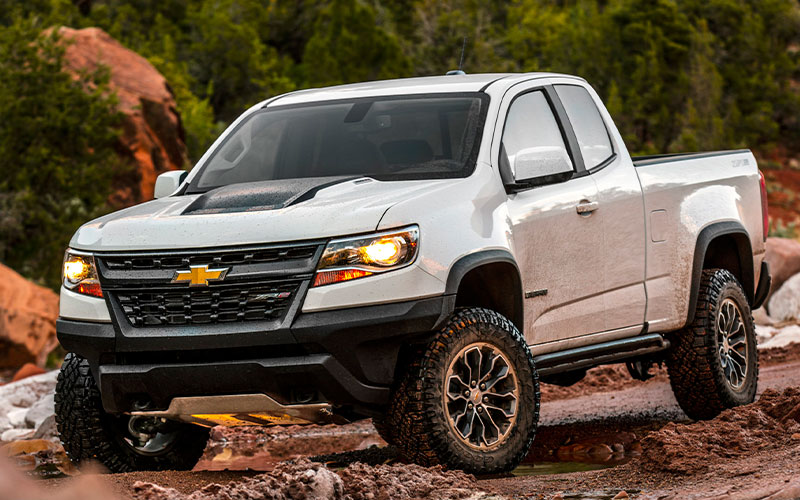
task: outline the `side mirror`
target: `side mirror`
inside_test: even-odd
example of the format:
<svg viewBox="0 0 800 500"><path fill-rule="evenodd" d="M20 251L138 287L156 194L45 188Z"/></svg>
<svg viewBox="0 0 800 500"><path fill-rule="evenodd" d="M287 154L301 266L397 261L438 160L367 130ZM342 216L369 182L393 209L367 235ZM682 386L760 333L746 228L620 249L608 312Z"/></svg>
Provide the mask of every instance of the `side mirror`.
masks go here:
<svg viewBox="0 0 800 500"><path fill-rule="evenodd" d="M535 179L570 173L573 171L572 161L564 148L555 146L539 146L525 149L518 151L511 162L513 166L514 180L518 183L522 183L529 182Z"/></svg>
<svg viewBox="0 0 800 500"><path fill-rule="evenodd" d="M160 174L157 178L154 190L154 199L162 198L171 195L176 191L188 174L188 172L181 170L174 171L170 171Z"/></svg>

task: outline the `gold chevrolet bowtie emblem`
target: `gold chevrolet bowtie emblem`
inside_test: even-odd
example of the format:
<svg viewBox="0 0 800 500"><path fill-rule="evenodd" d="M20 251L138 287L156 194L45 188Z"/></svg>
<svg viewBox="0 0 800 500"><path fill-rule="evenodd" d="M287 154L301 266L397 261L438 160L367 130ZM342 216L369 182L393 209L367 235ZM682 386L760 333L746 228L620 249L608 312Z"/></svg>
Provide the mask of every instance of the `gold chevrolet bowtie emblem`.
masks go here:
<svg viewBox="0 0 800 500"><path fill-rule="evenodd" d="M220 281L224 279L229 269L228 268L214 269L209 269L207 265L192 265L189 270L180 270L176 271L171 283L189 283L190 286L207 286L210 281Z"/></svg>

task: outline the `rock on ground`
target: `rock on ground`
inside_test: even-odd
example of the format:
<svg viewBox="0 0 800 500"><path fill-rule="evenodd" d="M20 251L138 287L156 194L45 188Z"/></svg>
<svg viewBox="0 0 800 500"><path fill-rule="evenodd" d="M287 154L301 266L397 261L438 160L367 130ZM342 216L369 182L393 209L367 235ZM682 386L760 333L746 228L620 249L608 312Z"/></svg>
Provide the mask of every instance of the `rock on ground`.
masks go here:
<svg viewBox="0 0 800 500"><path fill-rule="evenodd" d="M57 346L55 322L58 315L58 296L53 291L30 282L7 266L0 264L0 367L17 367L31 361L43 366L48 354Z"/></svg>
<svg viewBox="0 0 800 500"><path fill-rule="evenodd" d="M297 498L320 499L343 499L343 481L338 475L321 464L310 463L307 459L280 463L272 472L225 485L211 484L189 495L185 495L173 489L165 488L149 483L138 482L133 485L133 499L138 500L214 500L222 498L233 498L241 500L260 499L288 500Z"/></svg>
<svg viewBox="0 0 800 500"><path fill-rule="evenodd" d="M124 155L133 161L136 168L115 182L116 194L112 195L112 203L116 206L129 206L152 198L156 176L166 171L184 168L188 163L184 132L174 97L165 78L145 58L123 46L100 28L87 28L79 30L63 27L58 32L70 43L66 48L66 66L73 71L93 70L102 64L110 69L110 87L119 97L119 109L125 115L121 143Z"/></svg>
<svg viewBox="0 0 800 500"><path fill-rule="evenodd" d="M57 379L58 371L52 371L44 374L33 376L17 382L13 382L0 387L0 434L0 440L8 441L30 437L37 433L50 437L53 433L44 429L38 432L47 422L48 418L54 413L53 402L53 394ZM10 430L29 431L30 436L21 432L5 433Z"/></svg>
<svg viewBox="0 0 800 500"><path fill-rule="evenodd" d="M796 274L783 283L783 284L771 297L768 304L770 317L777 321L795 321L800 320L800 274Z"/></svg>
<svg viewBox="0 0 800 500"><path fill-rule="evenodd" d="M24 422L28 428L38 429L46 419L55 414L54 401L54 394L51 393L44 396L32 405L25 411Z"/></svg>
<svg viewBox="0 0 800 500"><path fill-rule="evenodd" d="M669 423L660 430L649 434L642 440L643 454L639 465L649 471L683 474L699 474L713 468L716 464L764 450L777 449L791 443L795 446L800 445L800 388L795 387L779 392L769 389L765 391L757 402L744 406L727 410L714 419L687 424Z"/></svg>
<svg viewBox="0 0 800 500"><path fill-rule="evenodd" d="M796 240L792 239L771 237L767 239L765 259L769 264L772 281L770 292L770 296L780 289L781 285L791 277L800 272L800 243Z"/></svg>
<svg viewBox="0 0 800 500"><path fill-rule="evenodd" d="M340 475L344 483L344 489L348 499L357 500L382 500L428 498L433 499L460 499L473 497L478 489L478 484L474 477L459 471L445 471L440 467L427 468L412 464L381 465L373 467L357 463L341 471Z"/></svg>
<svg viewBox="0 0 800 500"><path fill-rule="evenodd" d="M768 313L763 306L753 311L752 312L754 321L756 325L771 326L775 324L774 320Z"/></svg>
<svg viewBox="0 0 800 500"><path fill-rule="evenodd" d="M787 346L791 344L800 343L800 326L796 325L790 325L780 328L760 326L756 328L758 340L758 349L767 349L783 347Z"/></svg>
<svg viewBox="0 0 800 500"><path fill-rule="evenodd" d="M374 467L361 464L353 464L337 474L321 464L304 459L281 463L271 472L226 485L212 484L189 494L184 494L174 489L166 488L150 483L138 482L133 485L133 500L198 500L235 499L239 500L284 499L364 500L445 499L486 498L487 494L479 490L475 477L459 471L445 471L439 467L426 468L415 465L382 465Z"/></svg>

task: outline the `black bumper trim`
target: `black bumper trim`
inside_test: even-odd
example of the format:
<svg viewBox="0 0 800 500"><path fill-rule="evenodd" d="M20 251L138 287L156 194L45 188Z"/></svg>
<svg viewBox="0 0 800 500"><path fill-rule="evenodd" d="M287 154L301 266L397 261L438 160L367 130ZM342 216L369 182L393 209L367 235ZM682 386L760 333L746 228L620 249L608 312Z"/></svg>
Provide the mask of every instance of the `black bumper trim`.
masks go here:
<svg viewBox="0 0 800 500"><path fill-rule="evenodd" d="M113 413L131 411L135 402L149 400L151 409L165 409L173 397L234 394L262 392L285 404L296 403L295 396L316 393L319 400L338 405L375 408L387 404L400 350L406 345L425 338L441 326L454 309L455 296L440 296L421 300L313 313L298 313L290 326L267 331L237 331L242 325L223 324L205 327L200 335L190 327L159 330L150 338L142 334L134 341L109 323L102 324L59 319L57 325L58 338L66 349L88 359L100 388L105 409Z"/></svg>

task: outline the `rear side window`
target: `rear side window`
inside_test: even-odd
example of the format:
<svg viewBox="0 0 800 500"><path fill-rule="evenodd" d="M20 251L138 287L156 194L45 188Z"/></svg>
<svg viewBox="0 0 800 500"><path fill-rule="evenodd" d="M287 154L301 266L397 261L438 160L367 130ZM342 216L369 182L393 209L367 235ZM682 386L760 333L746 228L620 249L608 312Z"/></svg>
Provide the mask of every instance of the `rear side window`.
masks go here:
<svg viewBox="0 0 800 500"><path fill-rule="evenodd" d="M614 153L607 128L593 99L585 88L574 85L555 85L556 91L566 111L578 141L587 171L597 167L609 159Z"/></svg>

